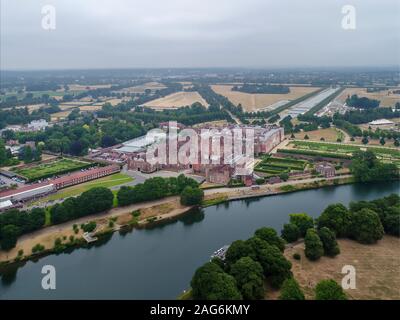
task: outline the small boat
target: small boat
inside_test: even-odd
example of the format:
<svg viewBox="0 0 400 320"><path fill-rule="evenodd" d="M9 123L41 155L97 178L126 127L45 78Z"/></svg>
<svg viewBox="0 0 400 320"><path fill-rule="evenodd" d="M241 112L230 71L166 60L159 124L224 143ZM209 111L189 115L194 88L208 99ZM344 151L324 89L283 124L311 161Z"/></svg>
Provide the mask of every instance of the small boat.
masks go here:
<svg viewBox="0 0 400 320"><path fill-rule="evenodd" d="M211 255L211 259L216 258L218 258L222 260L225 260L225 255L229 247L229 245L226 245L217 250Z"/></svg>

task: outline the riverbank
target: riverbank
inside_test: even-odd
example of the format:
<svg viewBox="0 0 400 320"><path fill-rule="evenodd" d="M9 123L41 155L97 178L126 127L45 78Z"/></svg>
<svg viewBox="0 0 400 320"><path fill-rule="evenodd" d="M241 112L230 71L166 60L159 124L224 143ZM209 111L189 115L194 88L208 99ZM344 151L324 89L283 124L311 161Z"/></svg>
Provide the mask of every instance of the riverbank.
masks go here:
<svg viewBox="0 0 400 320"><path fill-rule="evenodd" d="M0 250L0 263L3 264L32 259L39 255L52 252L61 248L55 248L55 242L57 241L67 248L83 245L83 231L78 227L90 221L97 222L96 235L111 233L119 230L125 227L137 228L144 227L148 224L175 218L189 211L192 207L182 206L179 201L179 197L175 196L153 201L122 207L114 208L104 213L88 216L61 224L43 228L32 233L21 236L18 240L16 247L6 252ZM289 181L272 185L261 185L257 190L250 187L232 188L222 188L205 190L205 197L204 206L216 205L223 202L248 198L269 196L336 185L350 184L354 182L351 176L348 175L340 177L307 179L294 181ZM32 254L32 248L39 244L42 250Z"/></svg>
<svg viewBox="0 0 400 320"><path fill-rule="evenodd" d="M246 239L252 236L255 230L263 226L273 227L279 233L283 225L288 222L290 213L304 212L316 219L329 204L340 202L347 206L353 201L370 201L400 192L399 182L357 183L316 189L258 198L232 201L202 209L194 209L180 217L148 225L143 228L126 227L117 232L99 237L99 240L89 245L68 249L60 254L52 254L19 263L13 263L0 268L0 299L174 299L187 288L196 269L210 259L210 255L217 249L238 239ZM41 272L44 265L53 265L57 271L57 290L42 290L40 283L43 276Z"/></svg>

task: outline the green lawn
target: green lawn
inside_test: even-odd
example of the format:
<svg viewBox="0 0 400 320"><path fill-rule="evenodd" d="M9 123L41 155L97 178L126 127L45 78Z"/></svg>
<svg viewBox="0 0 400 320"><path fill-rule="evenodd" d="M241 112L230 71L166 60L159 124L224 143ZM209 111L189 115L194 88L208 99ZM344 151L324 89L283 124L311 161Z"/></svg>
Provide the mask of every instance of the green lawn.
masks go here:
<svg viewBox="0 0 400 320"><path fill-rule="evenodd" d="M35 204L39 203L43 203L48 201L52 201L66 198L76 196L92 188L97 187L108 187L108 188L116 186L127 183L133 181L133 178L127 175L121 173L117 173L112 175L78 185L63 189L58 192L47 197L41 199L37 202ZM117 193L113 191L114 194Z"/></svg>
<svg viewBox="0 0 400 320"><path fill-rule="evenodd" d="M297 171L303 171L306 165L306 161L301 160L281 158L266 157L256 166L255 171L267 173L273 175L279 174L283 172L287 172L292 170Z"/></svg>
<svg viewBox="0 0 400 320"><path fill-rule="evenodd" d="M12 171L27 178L29 181L33 181L46 178L51 177L55 175L63 174L85 168L90 167L92 164L88 162L79 161L71 159L64 158L62 159L58 159L54 161L47 163L38 164L31 167L19 167L13 168Z"/></svg>

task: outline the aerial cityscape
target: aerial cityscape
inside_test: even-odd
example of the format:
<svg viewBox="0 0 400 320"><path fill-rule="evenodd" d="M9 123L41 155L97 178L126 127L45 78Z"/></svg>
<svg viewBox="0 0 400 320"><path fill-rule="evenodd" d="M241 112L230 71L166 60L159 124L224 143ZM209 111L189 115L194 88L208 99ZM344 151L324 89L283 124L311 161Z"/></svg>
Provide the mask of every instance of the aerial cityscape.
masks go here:
<svg viewBox="0 0 400 320"><path fill-rule="evenodd" d="M400 300L400 4L395 1L365 1L356 5L308 0L293 4L293 11L282 12L285 1L218 1L121 1L70 1L28 1L25 6L10 0L1 1L0 120L0 300L175 300L179 302L217 300ZM184 317L184 309L163 309L158 305L147 314L172 314ZM238 313L247 314L253 305L243 302ZM215 4L212 14L205 9ZM221 315L229 309L218 309Z"/></svg>

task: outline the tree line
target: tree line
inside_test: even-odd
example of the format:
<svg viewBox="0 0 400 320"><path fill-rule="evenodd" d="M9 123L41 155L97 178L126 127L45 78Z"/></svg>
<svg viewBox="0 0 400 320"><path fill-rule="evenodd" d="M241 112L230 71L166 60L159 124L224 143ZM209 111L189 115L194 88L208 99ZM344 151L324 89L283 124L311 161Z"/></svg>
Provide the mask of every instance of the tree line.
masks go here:
<svg viewBox="0 0 400 320"><path fill-rule="evenodd" d="M273 84L250 84L246 83L241 86L236 86L232 87L231 91L236 91L253 94L286 94L290 92L290 88L288 86Z"/></svg>
<svg viewBox="0 0 400 320"><path fill-rule="evenodd" d="M117 194L118 203L120 206L124 206L136 203L164 198L164 197L178 195L185 191L184 196L183 204L199 204L201 201L197 203L193 203L192 196L196 198L196 194L192 193L197 192L198 182L181 174L177 177L172 177L166 178L156 177L148 179L144 182L133 186L122 186L119 190ZM187 187L191 188L185 190Z"/></svg>

